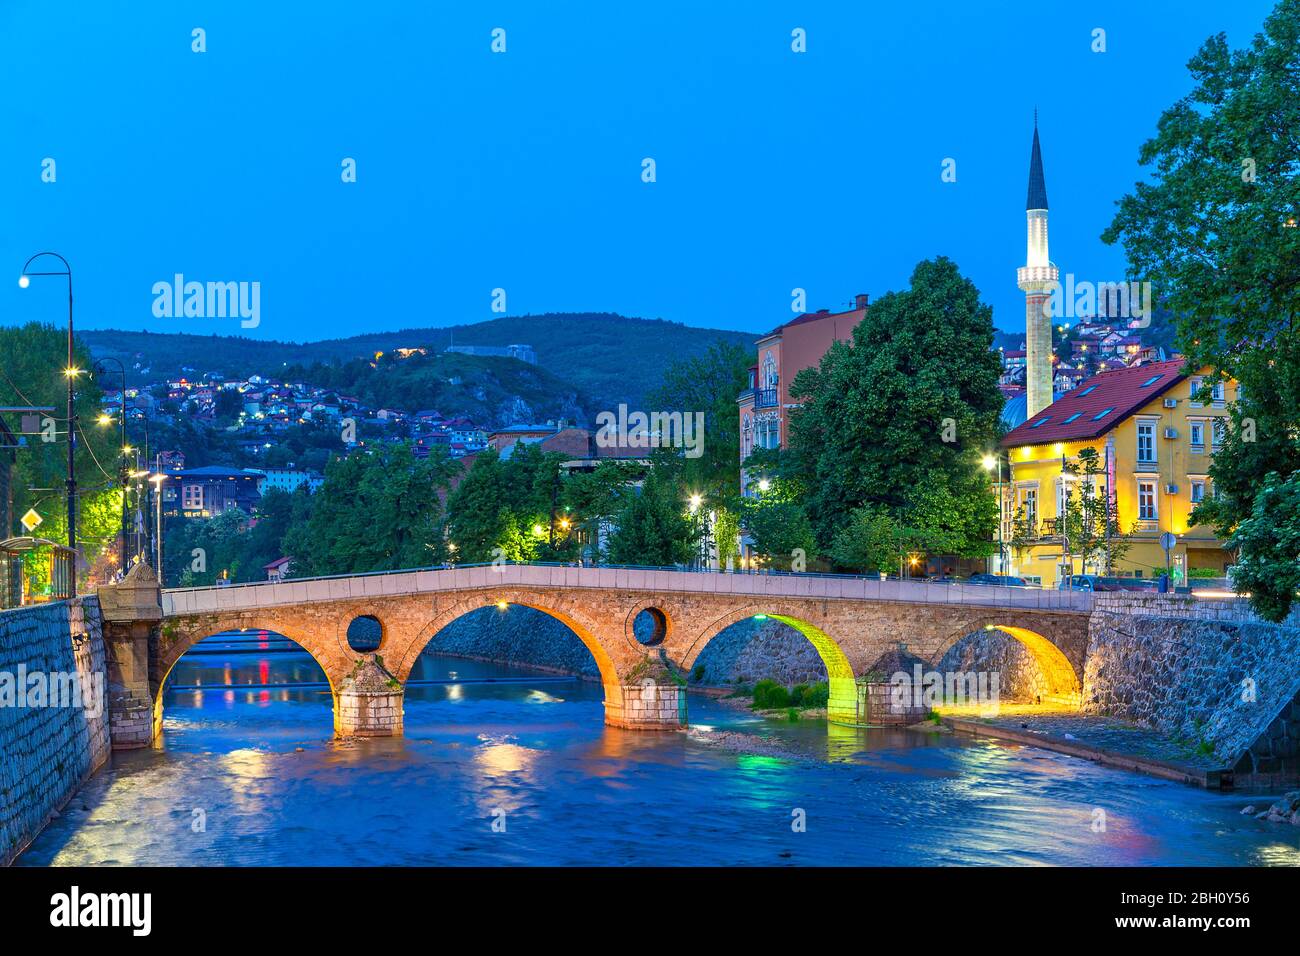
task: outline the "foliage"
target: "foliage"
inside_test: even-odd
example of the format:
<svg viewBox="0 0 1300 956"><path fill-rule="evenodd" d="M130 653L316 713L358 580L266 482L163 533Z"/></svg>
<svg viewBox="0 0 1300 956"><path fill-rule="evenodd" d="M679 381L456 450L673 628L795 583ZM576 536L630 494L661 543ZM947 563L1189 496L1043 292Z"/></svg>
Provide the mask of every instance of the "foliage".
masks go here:
<svg viewBox="0 0 1300 956"><path fill-rule="evenodd" d="M1295 601L1295 595L1300 585L1300 497L1300 470L1285 479L1275 473L1265 476L1250 516L1239 523L1230 542L1239 549L1240 556L1233 570L1233 579L1236 589L1250 593L1253 608L1265 619L1279 623L1287 617Z"/></svg>
<svg viewBox="0 0 1300 956"><path fill-rule="evenodd" d="M1067 473L1075 476L1068 483L1064 499L1065 513L1058 520L1057 532L1067 535L1071 554L1081 559L1081 573L1112 573L1128 552L1133 539L1122 531L1105 484L1104 464L1096 449L1089 447L1080 450L1076 459L1066 463Z"/></svg>
<svg viewBox="0 0 1300 956"><path fill-rule="evenodd" d="M778 567L789 567L796 550L802 550L809 561L818 553L817 542L810 522L802 505L795 501L771 499L765 494L756 499L747 499L744 524L754 541L757 552L777 560Z"/></svg>
<svg viewBox="0 0 1300 956"><path fill-rule="evenodd" d="M739 420L735 399L748 385L748 369L753 360L752 351L734 342L720 340L711 344L706 351L673 362L664 373L661 384L647 396L651 409L665 412L680 411L685 415L702 412L704 425L700 456L693 458L682 456L681 480L685 488L719 502L737 494L739 483Z"/></svg>
<svg viewBox="0 0 1300 956"><path fill-rule="evenodd" d="M753 688L753 708L763 710L789 707L791 703L791 697L789 691L782 685L771 679L764 678L756 682Z"/></svg>
<svg viewBox="0 0 1300 956"><path fill-rule="evenodd" d="M54 412L40 414L52 420L52 441L44 441L41 433L26 435L26 444L16 452L12 486L12 524L2 530L4 536L22 532L16 520L32 507L45 519L34 534L66 544L67 530L65 483L67 472L66 378L63 372L67 365L67 330L34 322L22 326L0 329L0 355L4 356L0 377L0 404L20 406L53 406ZM91 358L80 337L74 343L74 366L83 371L76 378L74 409L78 419L74 472L78 483L78 543L88 564L93 564L98 554L113 543L120 523L119 432L117 425L107 429L94 424L99 417L102 392L91 373ZM47 577L48 552L42 552L27 562L40 587ZM6 422L17 435L21 430L21 415L9 415Z"/></svg>
<svg viewBox="0 0 1300 956"><path fill-rule="evenodd" d="M652 469L638 492L626 494L626 503L615 519L615 528L608 541L608 557L611 563L652 566L673 566L689 563L695 555L702 523L688 516L678 485L671 477Z"/></svg>
<svg viewBox="0 0 1300 956"><path fill-rule="evenodd" d="M511 448L511 457L503 460L494 448L477 456L471 469L447 500L447 531L449 541L456 545L455 558L462 563L482 563L504 558L511 561L573 560L579 547L575 524L581 517L570 518L564 502L563 454L545 453L535 444L518 443ZM586 486L594 494L599 485Z"/></svg>
<svg viewBox="0 0 1300 956"><path fill-rule="evenodd" d="M1227 434L1209 469L1216 495L1199 505L1192 517L1242 547L1238 562L1252 568L1279 567L1277 548L1260 528L1237 535L1240 525L1256 521L1265 497L1283 493L1280 485L1266 485L1265 475L1293 475L1300 466L1300 332L1296 323L1300 302L1300 181L1295 130L1300 129L1300 73L1294 68L1300 40L1300 0L1281 0L1247 49L1231 50L1223 33L1208 39L1188 64L1194 84L1192 90L1160 116L1156 136L1141 147L1140 160L1154 175L1120 200L1118 212L1102 239L1122 242L1135 276L1152 282L1160 299L1177 315L1178 343L1193 370L1208 366L1219 379L1236 379L1244 395L1230 408ZM1290 593L1271 587L1251 590L1256 609L1274 615L1291 602ZM1297 541L1296 528L1276 524L1277 540Z"/></svg>
<svg viewBox="0 0 1300 956"><path fill-rule="evenodd" d="M284 539L284 549L293 559L293 576L341 574L426 566L442 563L446 557L440 499L460 466L437 448L424 460L415 458L408 444L379 446L336 459L326 468L324 484L312 495L310 515L304 523L294 525Z"/></svg>
<svg viewBox="0 0 1300 956"><path fill-rule="evenodd" d="M791 418L791 461L806 491L804 501L818 541L835 553L834 540L862 505L878 506L871 514L903 515L913 508L929 532L944 533L944 551L957 554L983 554L996 528L997 506L961 500L967 497L994 499L978 466L983 452L997 443L1003 398L997 386L1001 363L990 347L993 336L991 309L979 301L978 291L950 260L941 258L918 264L906 291L889 293L876 303L853 331L852 343L835 343L817 366L798 373L791 388L803 405Z"/></svg>

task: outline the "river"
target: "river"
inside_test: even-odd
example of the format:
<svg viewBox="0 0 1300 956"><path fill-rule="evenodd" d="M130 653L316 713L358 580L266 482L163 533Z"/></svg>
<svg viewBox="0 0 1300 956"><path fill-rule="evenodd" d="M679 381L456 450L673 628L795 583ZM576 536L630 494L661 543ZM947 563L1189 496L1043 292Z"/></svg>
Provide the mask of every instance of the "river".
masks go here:
<svg viewBox="0 0 1300 956"><path fill-rule="evenodd" d="M690 696L691 732L678 734L636 733L603 726L600 687L527 669L425 654L406 694L405 739L334 741L329 693L312 658L275 638L230 635L211 639L174 668L165 698L165 740L161 749L122 753L88 782L18 861L18 865L1035 865L1300 865L1300 834L1293 828L1255 821L1238 813L1248 798L1205 791L1030 748L910 731L861 730L763 719L701 696ZM788 757L734 753L710 742L714 730L773 736Z"/></svg>

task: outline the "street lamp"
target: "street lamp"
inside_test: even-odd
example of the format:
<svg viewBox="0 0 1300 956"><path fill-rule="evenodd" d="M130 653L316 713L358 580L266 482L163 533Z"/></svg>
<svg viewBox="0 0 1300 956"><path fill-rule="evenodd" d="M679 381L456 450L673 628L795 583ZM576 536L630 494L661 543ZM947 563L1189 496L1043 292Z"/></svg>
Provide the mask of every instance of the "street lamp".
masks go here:
<svg viewBox="0 0 1300 956"><path fill-rule="evenodd" d="M157 576L161 588L163 581L163 535L162 512L162 484L168 476L160 472L149 476L149 480L154 486L153 490L155 501L155 557Z"/></svg>
<svg viewBox="0 0 1300 956"><path fill-rule="evenodd" d="M66 276L68 286L67 364L64 373L67 380L67 403L66 407L68 436L66 488L67 500L68 546L73 552L73 564L69 587L69 596L76 597L76 482L74 465L76 420L74 405L75 379L78 372L74 364L73 299L71 268L66 259L54 252L41 252L29 258L23 267L19 280L19 287L28 288L31 276ZM47 255L57 260L64 266L61 271L30 271L33 262Z"/></svg>
<svg viewBox="0 0 1300 956"><path fill-rule="evenodd" d="M997 479L996 483L999 509L998 537L999 573L1005 575L1005 553L1003 537L1004 515L1004 496L1002 484L1002 455L985 454L982 460L982 464L985 470L991 472L996 466L997 472Z"/></svg>
<svg viewBox="0 0 1300 956"><path fill-rule="evenodd" d="M120 521L120 545L119 549L120 571L125 576L128 562L128 514L127 507L128 485L128 456L131 450L127 442L126 421L126 371L124 365L120 360L109 358L102 358L95 363L95 370L100 372L108 362L118 365L121 378L120 403L120 430L121 462L119 470L119 479L121 484L122 498ZM111 417L102 413L98 420L101 425L111 424Z"/></svg>

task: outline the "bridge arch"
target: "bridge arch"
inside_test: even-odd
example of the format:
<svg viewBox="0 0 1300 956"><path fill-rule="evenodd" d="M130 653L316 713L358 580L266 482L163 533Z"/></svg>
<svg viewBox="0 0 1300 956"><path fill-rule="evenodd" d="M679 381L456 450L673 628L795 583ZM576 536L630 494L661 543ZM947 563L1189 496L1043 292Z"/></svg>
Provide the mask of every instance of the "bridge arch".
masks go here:
<svg viewBox="0 0 1300 956"><path fill-rule="evenodd" d="M690 645L686 647L680 658L681 669L689 672L708 643L732 625L748 619L763 618L780 621L794 629L810 642L825 666L829 687L828 720L856 723L857 705L857 691L853 667L841 644L823 629L804 618L786 612L774 606L751 604L719 617L697 632Z"/></svg>
<svg viewBox="0 0 1300 956"><path fill-rule="evenodd" d="M1038 666L1046 686L1048 700L1077 707L1081 700L1081 682L1075 666L1057 644L1043 634L1025 627L1006 624L995 618L991 618L962 629L960 633L951 634L942 641L929 659L931 664L937 667L943 660L947 652L963 640L982 631L1002 633L1018 641Z"/></svg>
<svg viewBox="0 0 1300 956"><path fill-rule="evenodd" d="M320 653L319 642L302 633L292 633L297 629L277 622L275 626L265 626L254 624L213 624L188 628L176 635L175 641L160 660L151 682L153 686L153 740L161 741L164 713L164 698L168 681L176 666L190 650L203 641L224 633L240 633L264 631L289 641L308 654L321 669L330 690L334 726L338 727L338 696L337 675L331 672L329 661Z"/></svg>
<svg viewBox="0 0 1300 956"><path fill-rule="evenodd" d="M510 590L491 592L471 593L442 609L422 628L411 637L401 640L395 636L385 642L385 648L391 650L390 668L394 676L403 683L409 678L418 657L445 627L463 616L486 607L517 605L540 612L563 624L573 632L592 655L607 693L619 685L619 666L609 648L597 636L598 628L574 609L562 610L540 595Z"/></svg>

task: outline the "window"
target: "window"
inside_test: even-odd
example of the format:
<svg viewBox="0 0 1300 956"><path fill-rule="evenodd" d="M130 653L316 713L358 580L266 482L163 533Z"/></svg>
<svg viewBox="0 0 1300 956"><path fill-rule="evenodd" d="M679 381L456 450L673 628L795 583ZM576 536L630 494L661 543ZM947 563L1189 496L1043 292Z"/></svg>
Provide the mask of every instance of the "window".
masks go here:
<svg viewBox="0 0 1300 956"><path fill-rule="evenodd" d="M1064 420L1062 424L1067 424L1071 423L1080 417L1082 413L1080 412L1075 412Z"/></svg>
<svg viewBox="0 0 1300 956"><path fill-rule="evenodd" d="M1080 392L1079 395L1082 396L1088 395L1090 393L1098 386L1094 385L1089 385Z"/></svg>
<svg viewBox="0 0 1300 956"><path fill-rule="evenodd" d="M1205 480L1192 480L1190 484L1190 494L1192 504L1198 504L1203 500L1205 489Z"/></svg>
<svg viewBox="0 0 1300 956"><path fill-rule="evenodd" d="M1157 508L1156 485L1155 481L1138 481L1138 519L1144 521L1156 521L1158 516Z"/></svg>
<svg viewBox="0 0 1300 956"><path fill-rule="evenodd" d="M1050 420L1052 416L1050 415L1046 415L1039 419L1030 426L1032 428L1037 428L1041 426Z"/></svg>
<svg viewBox="0 0 1300 956"><path fill-rule="evenodd" d="M1145 388L1151 386L1163 378L1163 373L1151 377L1142 383L1140 387Z"/></svg>
<svg viewBox="0 0 1300 956"><path fill-rule="evenodd" d="M1156 454L1155 435L1156 423L1151 421L1139 421L1137 425L1137 458L1140 463L1156 463Z"/></svg>
<svg viewBox="0 0 1300 956"><path fill-rule="evenodd" d="M203 505L203 487L199 484L188 484L183 487L183 507L188 510L202 509Z"/></svg>
<svg viewBox="0 0 1300 956"><path fill-rule="evenodd" d="M1057 495L1056 506L1057 524L1058 530L1064 523L1064 519L1066 515L1069 499L1069 483L1063 479L1058 479L1056 489Z"/></svg>
<svg viewBox="0 0 1300 956"><path fill-rule="evenodd" d="M1212 387L1212 402L1214 406L1220 408L1224 407L1225 401L1225 387L1223 382L1216 382Z"/></svg>
<svg viewBox="0 0 1300 956"><path fill-rule="evenodd" d="M1194 420L1189 420L1189 435L1190 441L1193 451L1198 452L1203 451L1204 447L1204 431L1205 425L1204 421Z"/></svg>
<svg viewBox="0 0 1300 956"><path fill-rule="evenodd" d="M1190 378L1189 401L1190 407L1203 407L1203 403L1197 400L1197 394L1200 390L1202 386L1202 378L1198 376Z"/></svg>
<svg viewBox="0 0 1300 956"><path fill-rule="evenodd" d="M1022 493L1022 497L1021 506L1023 507L1026 520L1030 529L1036 529L1038 520L1037 509L1037 489L1033 488L1025 488Z"/></svg>
<svg viewBox="0 0 1300 956"><path fill-rule="evenodd" d="M1114 407L1108 407L1093 417L1091 421L1100 421L1114 411Z"/></svg>
<svg viewBox="0 0 1300 956"><path fill-rule="evenodd" d="M1221 417L1213 418L1212 431L1212 436L1213 448L1216 452L1221 447L1226 431L1226 426L1225 419Z"/></svg>

